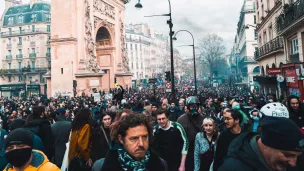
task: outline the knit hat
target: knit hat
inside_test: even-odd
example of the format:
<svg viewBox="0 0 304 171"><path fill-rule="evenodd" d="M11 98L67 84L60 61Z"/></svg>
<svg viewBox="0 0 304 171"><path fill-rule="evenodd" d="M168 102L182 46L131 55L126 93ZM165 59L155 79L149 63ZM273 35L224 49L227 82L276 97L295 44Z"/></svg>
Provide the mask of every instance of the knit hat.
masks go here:
<svg viewBox="0 0 304 171"><path fill-rule="evenodd" d="M17 145L22 144L30 146L32 149L33 147L33 139L32 134L28 131L22 128L18 128L9 133L5 140L5 148L6 148L12 145Z"/></svg>
<svg viewBox="0 0 304 171"><path fill-rule="evenodd" d="M304 136L301 132L297 125L291 120L287 118L272 117L268 117L261 121L260 126L262 127L261 138L262 143L265 145L276 149L290 151L304 151Z"/></svg>

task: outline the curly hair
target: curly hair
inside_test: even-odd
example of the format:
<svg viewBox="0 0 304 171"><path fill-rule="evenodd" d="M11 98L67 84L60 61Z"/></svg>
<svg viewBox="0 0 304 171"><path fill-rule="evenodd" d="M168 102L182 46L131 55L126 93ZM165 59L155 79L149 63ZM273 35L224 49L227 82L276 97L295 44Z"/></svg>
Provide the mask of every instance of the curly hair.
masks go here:
<svg viewBox="0 0 304 171"><path fill-rule="evenodd" d="M125 138L127 134L127 132L129 128L133 128L138 126L143 125L147 128L148 132L149 139L149 143L151 143L152 135L152 128L147 118L143 114L135 113L132 112L127 115L123 117L119 120L113 123L110 127L110 132L111 140L116 143L119 144L120 144L119 139L119 135L123 138Z"/></svg>

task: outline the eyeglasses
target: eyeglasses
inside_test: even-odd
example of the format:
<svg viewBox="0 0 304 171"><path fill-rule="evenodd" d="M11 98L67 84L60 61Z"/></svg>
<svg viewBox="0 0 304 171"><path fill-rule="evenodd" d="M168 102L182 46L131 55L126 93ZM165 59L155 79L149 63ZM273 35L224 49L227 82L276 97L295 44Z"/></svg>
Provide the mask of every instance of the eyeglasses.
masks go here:
<svg viewBox="0 0 304 171"><path fill-rule="evenodd" d="M224 121L229 121L233 119L234 118L223 118Z"/></svg>

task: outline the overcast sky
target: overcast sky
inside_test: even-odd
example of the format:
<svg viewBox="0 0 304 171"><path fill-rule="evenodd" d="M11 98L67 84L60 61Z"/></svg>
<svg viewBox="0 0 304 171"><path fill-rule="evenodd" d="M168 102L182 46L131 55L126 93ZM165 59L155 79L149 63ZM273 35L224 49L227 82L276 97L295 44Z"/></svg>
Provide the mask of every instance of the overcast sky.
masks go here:
<svg viewBox="0 0 304 171"><path fill-rule="evenodd" d="M196 42L207 33L215 33L224 38L229 51L232 46L234 37L236 33L236 29L242 5L245 0L171 0L173 24L174 24L173 30L176 31L183 29L189 30L194 36ZM166 23L168 17L143 17L147 15L160 14L167 14L169 10L168 0L141 0L143 7L140 11L134 7L138 0L131 0L131 2L126 5L126 24L133 23L146 23L153 27L156 31L161 32L167 35L169 34L169 27ZM174 46L185 55L193 56L191 47L176 47L185 44L190 44L193 42L189 34L180 32L178 35L178 40L174 42ZM4 8L4 0L0 0L0 12L2 15ZM29 2L29 0L22 0L24 3Z"/></svg>

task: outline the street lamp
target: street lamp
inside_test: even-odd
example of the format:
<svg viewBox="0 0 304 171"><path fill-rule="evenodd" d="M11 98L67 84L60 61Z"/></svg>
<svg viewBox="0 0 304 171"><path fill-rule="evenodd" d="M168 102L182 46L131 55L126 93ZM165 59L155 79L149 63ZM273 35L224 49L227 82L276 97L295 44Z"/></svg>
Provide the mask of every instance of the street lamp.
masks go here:
<svg viewBox="0 0 304 171"><path fill-rule="evenodd" d="M141 5L140 0L138 0L138 2L135 6L135 8L139 10L143 8L142 3Z"/></svg>
<svg viewBox="0 0 304 171"><path fill-rule="evenodd" d="M249 27L252 27L256 29L258 27L253 25L247 24L245 27L245 29L249 29Z"/></svg>
<svg viewBox="0 0 304 171"><path fill-rule="evenodd" d="M191 35L193 42L193 44L191 45L184 45L187 46L192 46L193 50L193 56L194 70L194 74L195 90L195 96L197 96L197 86L196 71L196 63L195 52L195 48L194 37L192 33L187 30L181 30L177 31L173 38L173 40L177 40L176 35L180 32L187 32Z"/></svg>
<svg viewBox="0 0 304 171"><path fill-rule="evenodd" d="M144 16L147 17L164 16L169 16L169 20L167 20L167 24L169 25L170 31L169 35L170 37L170 45L171 57L170 55L171 63L171 86L172 84L171 90L173 102L174 101L176 100L175 91L175 84L174 79L175 81L174 72L174 67L173 50L173 38L174 32L172 31L173 27L171 11L171 4L170 0L168 0L169 4L169 13L167 14L158 15ZM134 6L138 9L139 9L143 8L142 3L141 5L140 0L138 0L138 3Z"/></svg>

